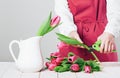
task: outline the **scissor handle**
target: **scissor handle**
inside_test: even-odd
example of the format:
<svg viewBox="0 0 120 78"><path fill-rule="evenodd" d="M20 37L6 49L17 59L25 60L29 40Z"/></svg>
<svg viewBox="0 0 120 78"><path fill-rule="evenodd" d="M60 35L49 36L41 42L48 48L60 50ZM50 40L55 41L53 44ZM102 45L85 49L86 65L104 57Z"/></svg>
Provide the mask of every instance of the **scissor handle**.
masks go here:
<svg viewBox="0 0 120 78"><path fill-rule="evenodd" d="M97 51L100 51L101 40L97 41L92 45L92 47L93 49ZM116 52L116 50L111 51L114 52Z"/></svg>
<svg viewBox="0 0 120 78"><path fill-rule="evenodd" d="M100 41L96 41L92 46L92 48L96 50L96 51L100 51L100 49L101 41L99 40Z"/></svg>

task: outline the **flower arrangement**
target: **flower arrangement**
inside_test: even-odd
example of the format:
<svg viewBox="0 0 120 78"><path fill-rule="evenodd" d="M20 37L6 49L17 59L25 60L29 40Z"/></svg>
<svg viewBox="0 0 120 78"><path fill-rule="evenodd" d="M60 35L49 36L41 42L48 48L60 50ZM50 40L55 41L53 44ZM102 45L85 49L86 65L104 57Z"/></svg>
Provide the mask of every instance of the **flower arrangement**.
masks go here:
<svg viewBox="0 0 120 78"><path fill-rule="evenodd" d="M56 16L52 18L51 19L52 15L52 14L51 11L48 17L41 25L38 31L37 35L39 36L43 36L51 31L55 28L60 24L60 16Z"/></svg>
<svg viewBox="0 0 120 78"><path fill-rule="evenodd" d="M70 52L67 57L61 57L60 53L58 52L54 52L56 53L51 53L50 58L46 58L50 61L46 62L46 66L49 70L59 72L63 72L68 71L77 72L84 71L86 73L90 73L95 71L99 71L101 70L100 68L100 64L99 60L93 52L91 52L93 56L94 56L96 60L90 60L86 61L81 58L73 53L74 52ZM37 34L39 36L43 36L51 31L55 28L60 24L60 17L58 16L54 16L56 17L51 18L52 14L51 11L48 17L41 25ZM78 45L82 46L89 51L91 50L90 47L89 47L86 45L81 43L75 39L71 38L59 33L55 33L58 35L58 39L68 44L73 45Z"/></svg>
<svg viewBox="0 0 120 78"><path fill-rule="evenodd" d="M81 58L73 53L74 52L69 52L68 56L66 57L61 57L60 53L58 52L54 52L56 53L51 53L50 58L46 58L50 61L46 62L46 66L49 70L59 72L67 72L65 71L77 72L84 71L86 73L91 73L95 71L100 71L101 70L100 65L100 63L99 63L94 60L95 61L92 60L86 61Z"/></svg>

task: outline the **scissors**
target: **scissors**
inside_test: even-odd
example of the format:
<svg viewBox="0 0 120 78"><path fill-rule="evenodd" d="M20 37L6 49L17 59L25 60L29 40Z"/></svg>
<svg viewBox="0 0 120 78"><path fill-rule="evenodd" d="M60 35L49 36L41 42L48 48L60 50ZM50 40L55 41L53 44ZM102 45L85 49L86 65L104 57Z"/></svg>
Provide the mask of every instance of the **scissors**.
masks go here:
<svg viewBox="0 0 120 78"><path fill-rule="evenodd" d="M89 52L97 51L101 51L100 50L101 41L99 41L101 40L97 41L91 46L88 47L90 48ZM116 50L111 51L114 52L116 52Z"/></svg>

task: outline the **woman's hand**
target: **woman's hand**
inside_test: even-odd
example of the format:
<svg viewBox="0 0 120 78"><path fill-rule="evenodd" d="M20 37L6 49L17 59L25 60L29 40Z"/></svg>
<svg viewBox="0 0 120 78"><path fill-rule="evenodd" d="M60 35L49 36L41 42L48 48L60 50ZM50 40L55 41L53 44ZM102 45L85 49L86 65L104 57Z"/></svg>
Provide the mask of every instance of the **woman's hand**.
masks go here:
<svg viewBox="0 0 120 78"><path fill-rule="evenodd" d="M113 35L107 32L105 32L99 36L98 39L99 41L100 39L102 43L101 44L100 49L100 53L110 53L114 50L115 46L115 42L114 37Z"/></svg>
<svg viewBox="0 0 120 78"><path fill-rule="evenodd" d="M83 43L78 34L76 31L72 31L69 35L70 37L75 39L82 43ZM84 48L78 45L75 45L75 47ZM73 44L73 46L74 46L74 45Z"/></svg>

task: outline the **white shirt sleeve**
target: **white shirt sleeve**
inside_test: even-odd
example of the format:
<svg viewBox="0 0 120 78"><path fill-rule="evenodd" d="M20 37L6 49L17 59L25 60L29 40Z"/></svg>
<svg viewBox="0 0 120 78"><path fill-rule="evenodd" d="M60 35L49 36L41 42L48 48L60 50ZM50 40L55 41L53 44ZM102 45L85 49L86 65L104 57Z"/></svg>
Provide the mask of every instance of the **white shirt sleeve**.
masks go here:
<svg viewBox="0 0 120 78"><path fill-rule="evenodd" d="M55 14L61 17L61 22L62 24L58 26L60 33L65 35L68 36L71 31L77 31L77 29L76 25L75 25L73 20L73 16L68 7L68 3L67 0L55 0L55 5L54 10L55 8Z"/></svg>
<svg viewBox="0 0 120 78"><path fill-rule="evenodd" d="M107 13L108 23L106 27L104 32L108 32L112 34L116 37L120 36L120 0L107 0Z"/></svg>

